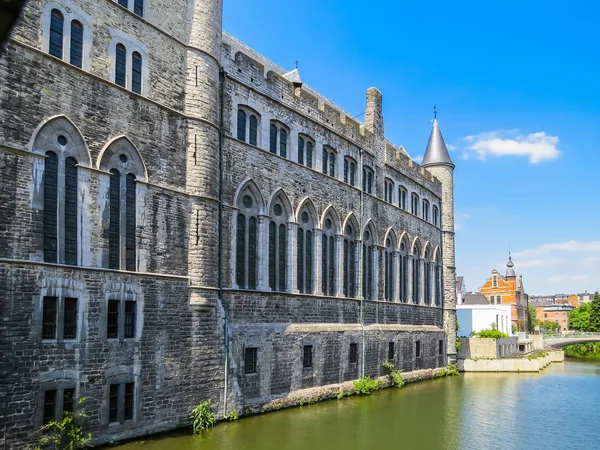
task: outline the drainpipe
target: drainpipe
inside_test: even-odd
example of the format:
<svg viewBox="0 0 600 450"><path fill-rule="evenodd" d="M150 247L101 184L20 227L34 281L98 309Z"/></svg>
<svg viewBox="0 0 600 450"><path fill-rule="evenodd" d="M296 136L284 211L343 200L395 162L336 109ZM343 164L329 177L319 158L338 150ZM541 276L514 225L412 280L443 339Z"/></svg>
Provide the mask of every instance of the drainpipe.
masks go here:
<svg viewBox="0 0 600 450"><path fill-rule="evenodd" d="M218 256L217 260L218 270L218 278L217 282L218 294L218 298L223 307L224 316L223 320L224 336L224 349L225 353L224 366L224 382L223 405L223 415L227 414L228 377L229 359L229 327L228 306L223 299L222 272L222 252L223 234L222 230L223 218L223 155L224 133L223 127L224 119L224 94L225 80L227 75L222 66L220 72L220 103L219 126L219 181L218 222Z"/></svg>
<svg viewBox="0 0 600 450"><path fill-rule="evenodd" d="M358 262L359 268L358 272L359 276L359 281L358 285L360 288L359 292L360 304L360 322L362 333L362 341L361 376L365 376L366 343L366 339L364 321L364 297L362 293L363 289L362 282L363 273L362 275L362 261L363 255L362 236L364 205L364 191L360 185L360 221L359 228L360 237L359 242L360 242ZM361 181L364 185L365 182L363 178L364 173L363 168L363 157L364 151L360 148L360 166L359 173L361 176Z"/></svg>

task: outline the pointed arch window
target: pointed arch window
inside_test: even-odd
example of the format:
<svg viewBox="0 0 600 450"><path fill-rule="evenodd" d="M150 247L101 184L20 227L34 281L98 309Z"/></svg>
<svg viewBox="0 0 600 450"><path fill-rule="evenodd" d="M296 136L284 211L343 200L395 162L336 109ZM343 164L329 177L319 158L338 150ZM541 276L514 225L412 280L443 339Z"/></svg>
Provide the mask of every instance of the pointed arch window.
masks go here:
<svg viewBox="0 0 600 450"><path fill-rule="evenodd" d="M435 265L435 295L436 303L435 301L436 306L441 307L443 299L442 284L442 267L440 263L439 253Z"/></svg>
<svg viewBox="0 0 600 450"><path fill-rule="evenodd" d="M307 209L303 209L300 214L297 235L297 288L300 293L312 294L314 290L313 281L313 254L314 222L310 214Z"/></svg>
<svg viewBox="0 0 600 450"><path fill-rule="evenodd" d="M435 226L439 227L439 209L435 204L432 209L433 217L432 216L433 222L432 222Z"/></svg>
<svg viewBox="0 0 600 450"><path fill-rule="evenodd" d="M141 17L145 16L144 15L144 0L134 0L134 13Z"/></svg>
<svg viewBox="0 0 600 450"><path fill-rule="evenodd" d="M243 109L239 109L238 111L237 120L237 139L244 141L246 141L246 125L247 117L246 113Z"/></svg>
<svg viewBox="0 0 600 450"><path fill-rule="evenodd" d="M298 138L298 163L306 166L312 168L313 164L314 142L307 136L300 135Z"/></svg>
<svg viewBox="0 0 600 450"><path fill-rule="evenodd" d="M77 67L82 68L83 56L83 25L78 20L73 20L71 23L71 32L70 55L70 64L71 64Z"/></svg>
<svg viewBox="0 0 600 450"><path fill-rule="evenodd" d="M237 121L237 139L241 140L254 146L258 146L259 138L258 132L259 128L259 120L260 116L253 110L245 106L238 106Z"/></svg>
<svg viewBox="0 0 600 450"><path fill-rule="evenodd" d="M270 152L281 156L286 158L287 156L288 137L289 133L283 124L272 120L270 127Z"/></svg>
<svg viewBox="0 0 600 450"><path fill-rule="evenodd" d="M343 296L352 298L356 297L356 252L358 244L356 240L356 231L354 225L346 225L343 244Z"/></svg>
<svg viewBox="0 0 600 450"><path fill-rule="evenodd" d="M355 186L356 178L356 171L357 163L353 158L349 157L344 157L344 182L353 186Z"/></svg>
<svg viewBox="0 0 600 450"><path fill-rule="evenodd" d="M400 253L398 261L399 265L399 296L400 302L404 303L408 303L408 266L407 245L403 242L400 246Z"/></svg>
<svg viewBox="0 0 600 450"><path fill-rule="evenodd" d="M116 45L116 51L115 56L116 60L115 71L115 83L123 87L126 87L126 79L127 73L126 64L127 66L126 57L127 53L126 49L124 45L120 43Z"/></svg>
<svg viewBox="0 0 600 450"><path fill-rule="evenodd" d="M236 283L240 289L256 289L258 278L257 264L258 230L258 203L256 199L248 190L239 197L240 199L238 206L239 210L236 223Z"/></svg>
<svg viewBox="0 0 600 450"><path fill-rule="evenodd" d="M322 280L322 292L326 295L331 296L335 295L335 287L334 283L335 277L335 235L336 233L333 220L331 216L328 216L324 222L324 229L322 235L322 240L321 244L322 250L321 256Z"/></svg>
<svg viewBox="0 0 600 450"><path fill-rule="evenodd" d="M421 296L421 287L420 289L421 281L421 263L419 255L420 255L420 249L416 244L413 250L412 263L412 300L414 304L419 304Z"/></svg>
<svg viewBox="0 0 600 450"><path fill-rule="evenodd" d="M418 216L419 214L419 198L418 194L414 193L412 194L411 195L411 213L414 215Z"/></svg>
<svg viewBox="0 0 600 450"><path fill-rule="evenodd" d="M373 169L368 166L364 166L362 175L363 177L363 191L368 194L372 194L373 192L373 182L374 174Z"/></svg>
<svg viewBox="0 0 600 450"><path fill-rule="evenodd" d="M430 205L429 201L424 199L423 202L422 209L423 215L423 219L428 222L429 221Z"/></svg>
<svg viewBox="0 0 600 450"><path fill-rule="evenodd" d="M384 201L391 203L393 203L393 199L394 183L391 179L387 178L386 178L384 182Z"/></svg>
<svg viewBox="0 0 600 450"><path fill-rule="evenodd" d="M328 146L323 146L323 154L322 169L323 173L332 177L335 177L336 157L337 153L332 148Z"/></svg>
<svg viewBox="0 0 600 450"><path fill-rule="evenodd" d="M138 52L132 52L132 81L131 90L136 93L141 94L142 90L142 55Z"/></svg>
<svg viewBox="0 0 600 450"><path fill-rule="evenodd" d="M281 202L277 200L274 204L271 211L271 219L269 223L269 286L274 291L286 291L287 259L287 213Z"/></svg>
<svg viewBox="0 0 600 450"><path fill-rule="evenodd" d="M398 206L403 210L407 210L407 191L405 187L401 186L398 189Z"/></svg>
<svg viewBox="0 0 600 450"><path fill-rule="evenodd" d="M46 152L43 186L44 184L44 261L54 263L58 262L58 174L58 157L56 153L52 152Z"/></svg>
<svg viewBox="0 0 600 450"><path fill-rule="evenodd" d="M62 59L63 55L63 44L64 22L64 17L62 13L57 9L53 9L51 12L50 29L49 50L49 54L58 58Z"/></svg>
<svg viewBox="0 0 600 450"><path fill-rule="evenodd" d="M362 256L363 266L362 294L364 299L371 300L374 298L374 274L375 270L374 251L374 240L371 231L365 230L363 238L363 252Z"/></svg>
<svg viewBox="0 0 600 450"><path fill-rule="evenodd" d="M65 159L65 187L64 196L65 200L64 207L65 254L65 264L70 265L77 265L78 245L78 198L77 187L78 183L77 179L78 177L77 162L74 158L70 157Z"/></svg>
<svg viewBox="0 0 600 450"><path fill-rule="evenodd" d="M426 250L424 257L423 265L424 269L424 296L425 304L431 305L432 299L431 283L432 281L432 271L431 254L430 250Z"/></svg>
<svg viewBox="0 0 600 450"><path fill-rule="evenodd" d="M384 283L384 294L385 300L390 301L394 301L395 295L395 249L391 238L386 238L386 246L384 254L384 264L385 268Z"/></svg>

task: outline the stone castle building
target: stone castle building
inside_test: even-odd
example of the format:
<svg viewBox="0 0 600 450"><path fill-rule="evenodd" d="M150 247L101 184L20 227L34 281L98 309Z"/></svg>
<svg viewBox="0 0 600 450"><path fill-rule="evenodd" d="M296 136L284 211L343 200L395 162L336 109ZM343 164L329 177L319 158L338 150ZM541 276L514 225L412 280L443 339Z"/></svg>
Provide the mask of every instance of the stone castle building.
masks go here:
<svg viewBox="0 0 600 450"><path fill-rule="evenodd" d="M298 390L383 374L381 363L388 359L404 371L440 367L455 356L455 301L453 168L436 120L421 167L385 138L381 93L372 87L367 91L365 123L360 123L301 82L299 71L286 72L222 31L222 0L30 0L0 62L0 415L3 449L24 448L42 424L76 407L77 398L86 397L87 427L98 443L172 429L185 422L193 406L210 399L218 416L272 400Z"/></svg>

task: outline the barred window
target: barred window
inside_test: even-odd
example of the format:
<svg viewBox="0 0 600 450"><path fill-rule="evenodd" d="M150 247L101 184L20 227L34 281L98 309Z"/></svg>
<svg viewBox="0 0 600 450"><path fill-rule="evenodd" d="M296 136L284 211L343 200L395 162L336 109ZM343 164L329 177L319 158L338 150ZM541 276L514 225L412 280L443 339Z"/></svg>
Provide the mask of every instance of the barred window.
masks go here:
<svg viewBox="0 0 600 450"><path fill-rule="evenodd" d="M42 339L48 339L61 341L67 339L77 339L78 311L78 298L68 298L45 296L42 300Z"/></svg>
<svg viewBox="0 0 600 450"><path fill-rule="evenodd" d="M111 383L109 386L109 423L122 423L126 421L134 420L135 416L135 382L127 382L125 383Z"/></svg>
<svg viewBox="0 0 600 450"><path fill-rule="evenodd" d="M312 368L313 364L313 346L311 345L304 345L303 348L303 368Z"/></svg>
<svg viewBox="0 0 600 450"><path fill-rule="evenodd" d="M116 60L115 71L115 83L123 87L126 87L126 79L127 75L126 62L126 56L127 52L125 46L121 44L116 44L116 52L115 56Z"/></svg>
<svg viewBox="0 0 600 450"><path fill-rule="evenodd" d="M78 306L78 299L74 298L65 298L64 309L64 324L63 339L77 339L77 328Z"/></svg>
<svg viewBox="0 0 600 450"><path fill-rule="evenodd" d="M107 305L107 339L116 339L123 338L128 339L136 337L137 307L137 302L133 300L129 300L109 299Z"/></svg>
<svg viewBox="0 0 600 450"><path fill-rule="evenodd" d="M134 338L136 329L136 314L137 302L133 301L125 301L124 334L124 338Z"/></svg>
<svg viewBox="0 0 600 450"><path fill-rule="evenodd" d="M119 318L120 300L108 300L107 323L107 339L113 339L118 338L119 330Z"/></svg>
<svg viewBox="0 0 600 450"><path fill-rule="evenodd" d="M50 28L49 51L50 55L54 56L58 58L62 59L63 55L63 40L64 16L58 9L54 9L51 11Z"/></svg>
<svg viewBox="0 0 600 450"><path fill-rule="evenodd" d="M71 64L77 67L82 68L83 56L83 25L78 20L73 20L71 23L71 33L70 56L70 64Z"/></svg>
<svg viewBox="0 0 600 450"><path fill-rule="evenodd" d="M358 346L355 342L350 344L349 353L349 362L350 364L354 364L358 362Z"/></svg>
<svg viewBox="0 0 600 450"><path fill-rule="evenodd" d="M57 317L57 311L58 313L57 305L58 301L57 297L44 297L43 300L42 328L42 339L56 339Z"/></svg>
<svg viewBox="0 0 600 450"><path fill-rule="evenodd" d="M314 290L313 283L313 248L314 222L309 211L305 208L301 212L299 218L299 224L297 232L297 287L300 293L305 293L312 294Z"/></svg>
<svg viewBox="0 0 600 450"><path fill-rule="evenodd" d="M244 374L253 374L257 373L257 362L258 348L246 348L244 358Z"/></svg>
<svg viewBox="0 0 600 450"><path fill-rule="evenodd" d="M326 295L332 296L335 295L334 279L335 269L335 237L336 231L332 217L329 215L325 218L321 246L322 246L321 253L322 257L321 261L322 275L322 292Z"/></svg>
<svg viewBox="0 0 600 450"><path fill-rule="evenodd" d="M363 168L363 191L369 194L373 194L373 171L370 167L366 166L364 167Z"/></svg>

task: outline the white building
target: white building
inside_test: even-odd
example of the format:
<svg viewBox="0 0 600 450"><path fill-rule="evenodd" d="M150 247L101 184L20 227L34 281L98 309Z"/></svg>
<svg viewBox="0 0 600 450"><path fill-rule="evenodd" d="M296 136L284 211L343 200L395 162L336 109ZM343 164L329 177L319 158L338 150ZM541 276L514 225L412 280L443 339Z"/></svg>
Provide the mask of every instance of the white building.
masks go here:
<svg viewBox="0 0 600 450"><path fill-rule="evenodd" d="M512 335L511 320L511 305L495 305L489 304L486 298L482 294L476 293L467 293L464 297L463 304L457 304L457 318L459 326L458 337L470 337L472 332L478 332L485 329L490 329L494 328L509 335Z"/></svg>

